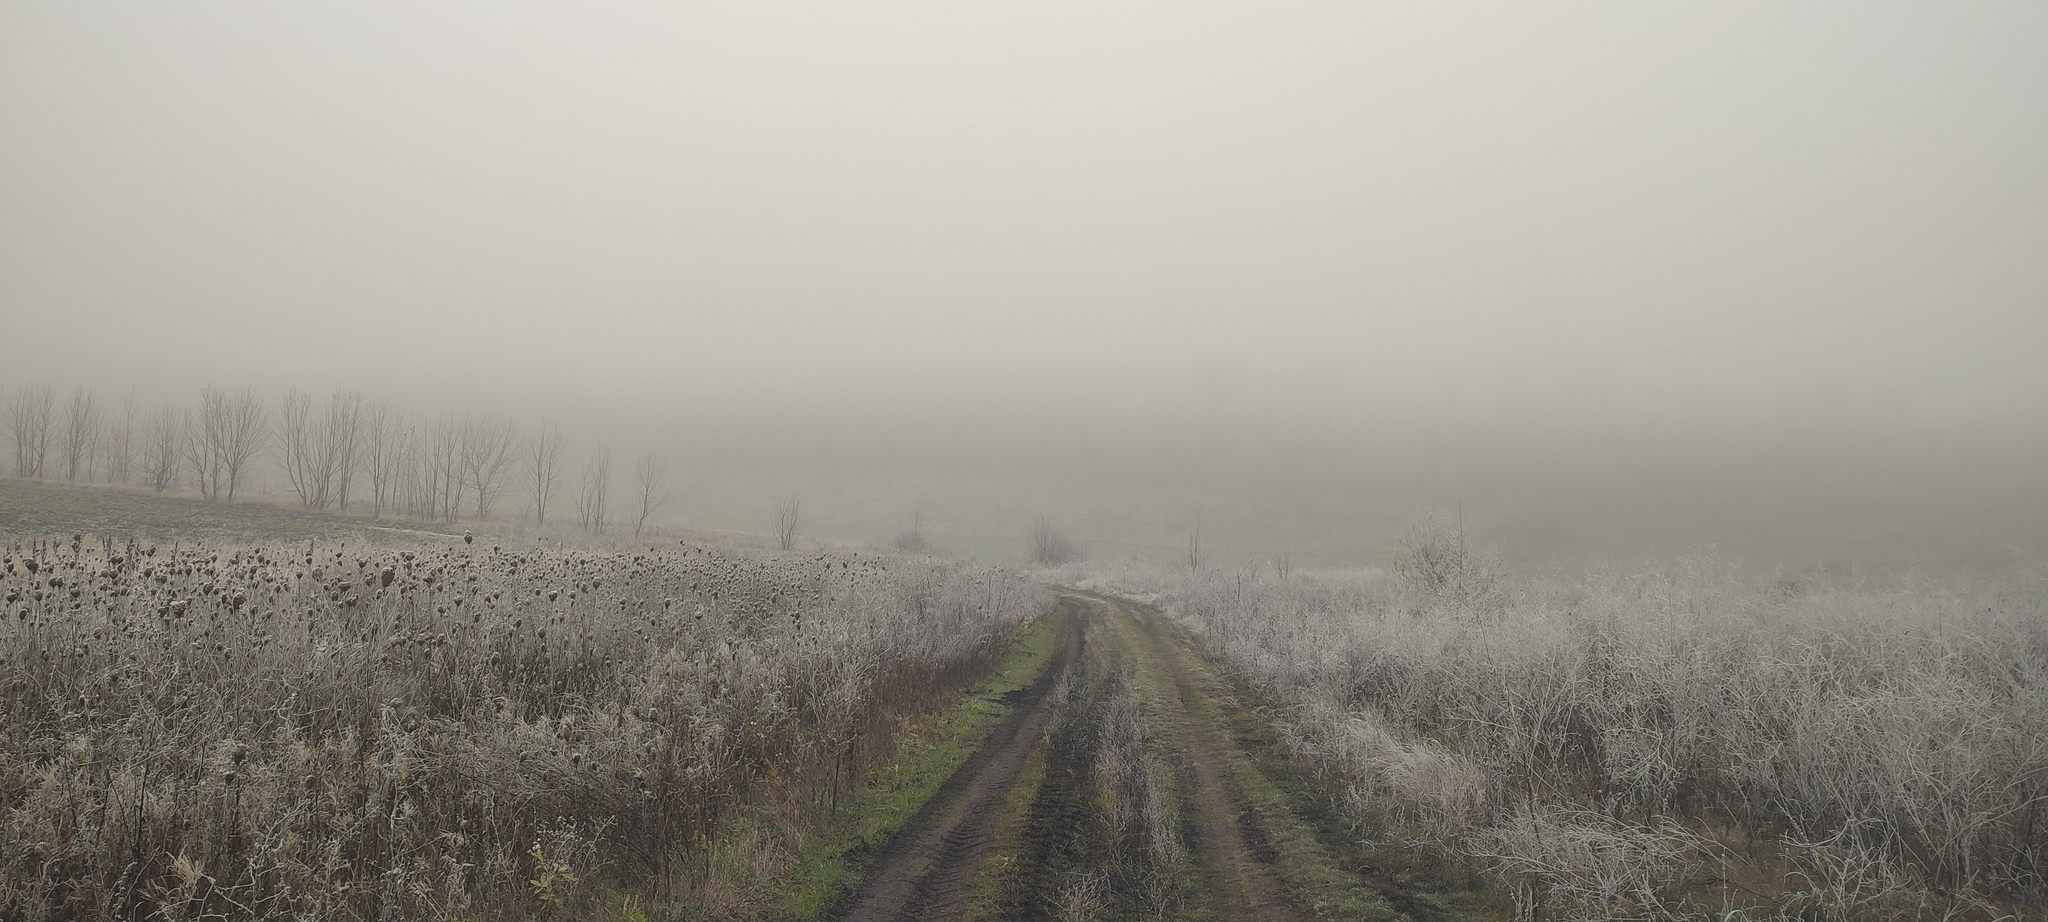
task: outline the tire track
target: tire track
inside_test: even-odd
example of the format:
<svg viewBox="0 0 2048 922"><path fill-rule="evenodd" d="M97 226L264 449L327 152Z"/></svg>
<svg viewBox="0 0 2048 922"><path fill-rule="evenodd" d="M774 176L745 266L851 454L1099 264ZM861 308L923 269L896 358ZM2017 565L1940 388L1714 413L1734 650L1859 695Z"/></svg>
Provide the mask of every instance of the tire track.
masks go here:
<svg viewBox="0 0 2048 922"><path fill-rule="evenodd" d="M1101 822L1092 792L1096 734L1086 712L1092 708L1080 687L1066 701L1066 711L1047 742L1045 776L1031 803L1018 846L1021 854L1000 909L1000 918L1033 922L1058 918L1063 888L1101 863Z"/></svg>

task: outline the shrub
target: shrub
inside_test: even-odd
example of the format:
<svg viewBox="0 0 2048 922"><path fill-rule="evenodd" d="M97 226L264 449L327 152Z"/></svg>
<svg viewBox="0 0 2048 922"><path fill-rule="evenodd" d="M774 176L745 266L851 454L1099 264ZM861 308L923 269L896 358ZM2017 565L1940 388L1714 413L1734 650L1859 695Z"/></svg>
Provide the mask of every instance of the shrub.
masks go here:
<svg viewBox="0 0 2048 922"><path fill-rule="evenodd" d="M1068 537L1057 521L1049 515L1041 515L1034 519L1028 542L1029 560L1037 565L1056 566L1081 560L1084 555L1079 545Z"/></svg>
<svg viewBox="0 0 2048 922"><path fill-rule="evenodd" d="M1470 602L1488 598L1497 591L1499 563L1491 553L1472 547L1461 526L1453 526L1439 515L1431 514L1410 526L1402 537L1394 561L1394 571L1427 596Z"/></svg>

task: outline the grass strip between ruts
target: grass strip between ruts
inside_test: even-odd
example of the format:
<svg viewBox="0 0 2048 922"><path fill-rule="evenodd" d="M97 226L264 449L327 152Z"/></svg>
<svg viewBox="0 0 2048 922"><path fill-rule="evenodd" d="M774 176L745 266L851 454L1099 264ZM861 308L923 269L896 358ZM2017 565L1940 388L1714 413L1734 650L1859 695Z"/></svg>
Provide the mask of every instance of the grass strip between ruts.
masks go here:
<svg viewBox="0 0 2048 922"><path fill-rule="evenodd" d="M1178 663L1156 662L1142 654L1134 656L1133 680L1149 721L1148 733L1170 746L1202 746L1196 726L1208 730L1209 744L1229 774L1232 788L1256 811L1274 849L1277 867L1301 900L1301 909L1317 919L1393 919L1399 914L1339 866L1296 813L1290 798L1265 775L1231 732L1232 720L1244 717L1232 711L1240 707L1225 680L1176 636L1162 653L1179 659ZM1183 702L1185 727L1166 718L1171 709L1165 702L1176 680L1159 670L1177 670L1198 692ZM1147 647L1131 614L1123 613L1108 619L1120 647L1139 652Z"/></svg>

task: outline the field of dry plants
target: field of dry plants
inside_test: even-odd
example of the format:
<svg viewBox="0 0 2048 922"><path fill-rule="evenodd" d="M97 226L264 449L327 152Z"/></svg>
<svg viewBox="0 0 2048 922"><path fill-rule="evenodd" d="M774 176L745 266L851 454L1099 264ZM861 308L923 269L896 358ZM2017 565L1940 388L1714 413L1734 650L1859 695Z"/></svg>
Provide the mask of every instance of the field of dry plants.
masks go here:
<svg viewBox="0 0 2048 922"><path fill-rule="evenodd" d="M1030 575L917 555L795 554L669 540L509 547L510 531L466 539L281 509L218 518L224 504L11 480L0 562L0 919L272 919L1412 919L2004 920L2040 917L2048 874L2048 581L1875 587L1804 578L1760 585L1703 562L1660 574L1518 579L1439 522L1412 531L1392 573L1071 562ZM60 519L100 527L51 535Z"/></svg>
<svg viewBox="0 0 2048 922"><path fill-rule="evenodd" d="M1530 581L1510 579L1439 523L1411 533L1397 574L1303 574L1250 569L1166 572L1101 566L1071 577L1151 601L1198 640L1209 657L1272 700L1282 734L1364 838L1440 851L1486 867L1511 891L1521 919L2026 919L2048 910L2048 580L1959 588L1862 588L1802 580L1756 586L1703 563L1668 573Z"/></svg>
<svg viewBox="0 0 2048 922"><path fill-rule="evenodd" d="M79 534L53 539L9 538L0 557L0 818L0 919L380 918L509 918L571 913L607 892L614 912L651 892L683 907L706 881L701 859L746 808L798 826L828 813L890 750L900 720L955 701L1050 596L1011 573L932 560L832 554L749 556L675 543L630 551L508 550L482 543L397 548L304 541L286 544L140 543Z"/></svg>

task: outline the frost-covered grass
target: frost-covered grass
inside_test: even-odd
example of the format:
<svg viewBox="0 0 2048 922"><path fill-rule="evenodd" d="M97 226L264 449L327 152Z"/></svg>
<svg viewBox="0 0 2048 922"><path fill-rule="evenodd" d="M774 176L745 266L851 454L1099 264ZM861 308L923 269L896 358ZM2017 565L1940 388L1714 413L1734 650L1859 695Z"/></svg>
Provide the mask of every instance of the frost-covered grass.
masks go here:
<svg viewBox="0 0 2048 922"><path fill-rule="evenodd" d="M1427 529L1408 546L1400 572L1292 573L1101 566L1071 576L1154 602L1185 626L1217 661L1290 706L1285 731L1372 835L1396 836L1487 862L1543 918L1747 913L1861 918L1984 917L2040 911L2048 879L2048 586L2041 581L1962 587L1869 588L1748 582L1699 562L1671 572L1515 582Z"/></svg>

